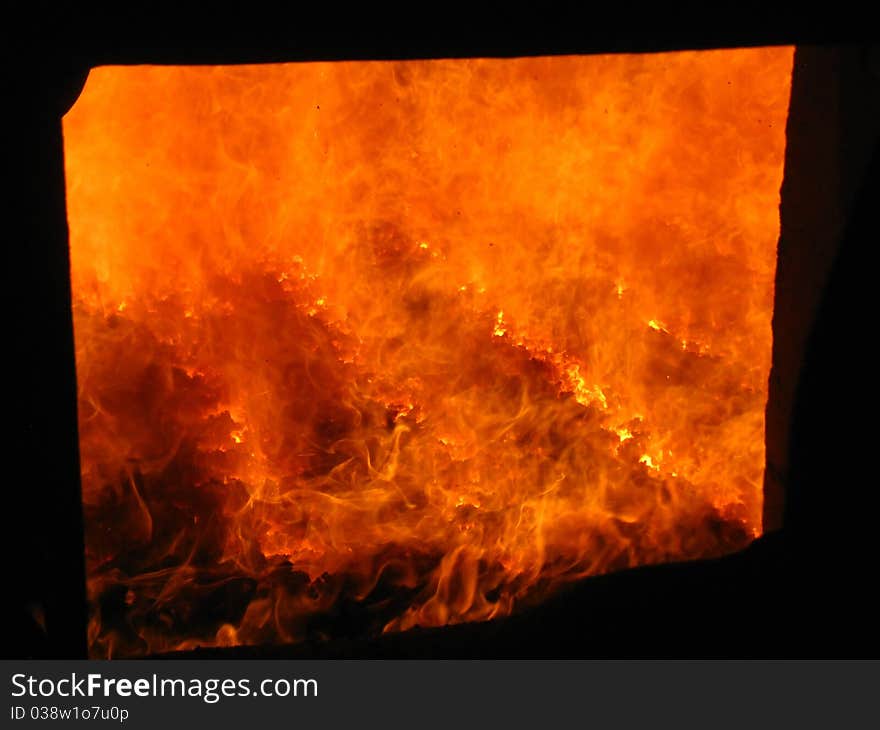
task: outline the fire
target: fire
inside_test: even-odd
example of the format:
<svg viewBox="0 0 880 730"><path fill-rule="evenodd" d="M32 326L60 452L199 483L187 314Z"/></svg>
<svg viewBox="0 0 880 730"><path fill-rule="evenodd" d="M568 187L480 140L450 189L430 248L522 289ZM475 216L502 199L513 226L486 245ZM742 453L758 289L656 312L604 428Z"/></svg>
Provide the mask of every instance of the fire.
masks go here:
<svg viewBox="0 0 880 730"><path fill-rule="evenodd" d="M201 67L95 68L79 101L64 120L92 656L125 656L205 645L295 641L491 619L539 601L571 580L632 566L718 555L741 548L761 532L764 414L770 365L773 283L792 51L791 47L648 55Z"/></svg>

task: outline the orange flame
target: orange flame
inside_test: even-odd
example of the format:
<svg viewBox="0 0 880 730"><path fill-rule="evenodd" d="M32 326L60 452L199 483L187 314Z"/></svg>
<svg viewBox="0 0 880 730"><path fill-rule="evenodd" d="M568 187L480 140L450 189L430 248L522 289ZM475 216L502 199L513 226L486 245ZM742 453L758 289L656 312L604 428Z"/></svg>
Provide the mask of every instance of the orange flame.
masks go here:
<svg viewBox="0 0 880 730"><path fill-rule="evenodd" d="M764 416L770 360L773 282L792 48L644 55L211 67L96 68L64 125L93 656L120 656L203 645L278 642L489 619L542 599L564 582L629 566L722 554L742 547L760 533Z"/></svg>

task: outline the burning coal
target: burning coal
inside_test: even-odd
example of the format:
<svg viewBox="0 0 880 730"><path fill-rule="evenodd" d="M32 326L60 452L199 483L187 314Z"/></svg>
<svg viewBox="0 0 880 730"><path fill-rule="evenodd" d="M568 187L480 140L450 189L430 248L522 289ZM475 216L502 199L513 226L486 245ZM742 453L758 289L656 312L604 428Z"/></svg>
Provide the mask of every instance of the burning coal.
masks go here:
<svg viewBox="0 0 880 730"><path fill-rule="evenodd" d="M204 645L287 642L489 619L541 600L567 581L631 566L717 555L740 549L760 533L774 270L792 48L649 55L211 67L110 67L93 70L80 100L64 120L92 656L124 656Z"/></svg>

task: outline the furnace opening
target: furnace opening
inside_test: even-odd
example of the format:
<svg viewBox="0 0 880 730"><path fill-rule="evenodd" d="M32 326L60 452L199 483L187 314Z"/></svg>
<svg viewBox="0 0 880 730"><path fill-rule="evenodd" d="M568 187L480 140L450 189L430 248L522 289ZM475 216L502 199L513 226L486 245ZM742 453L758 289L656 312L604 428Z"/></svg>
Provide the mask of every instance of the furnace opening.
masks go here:
<svg viewBox="0 0 880 730"><path fill-rule="evenodd" d="M567 582L632 566L717 556L741 549L761 533L765 406L771 358L773 289L793 48L763 48L675 53L502 59L96 68L63 122L92 657L131 656L198 646L293 642L491 619L539 602Z"/></svg>

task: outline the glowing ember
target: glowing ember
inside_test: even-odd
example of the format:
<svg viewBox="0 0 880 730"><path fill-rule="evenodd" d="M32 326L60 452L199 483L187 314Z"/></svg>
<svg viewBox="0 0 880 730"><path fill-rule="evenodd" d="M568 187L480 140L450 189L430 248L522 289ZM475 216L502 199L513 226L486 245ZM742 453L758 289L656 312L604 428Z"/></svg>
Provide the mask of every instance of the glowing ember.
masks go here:
<svg viewBox="0 0 880 730"><path fill-rule="evenodd" d="M741 548L760 532L764 413L770 360L773 281L792 48L674 54L389 63L327 63L229 67L97 68L64 124L78 373L80 429L93 656L119 656L213 644L280 642L488 619L540 600L566 581L635 565L716 555Z"/></svg>

